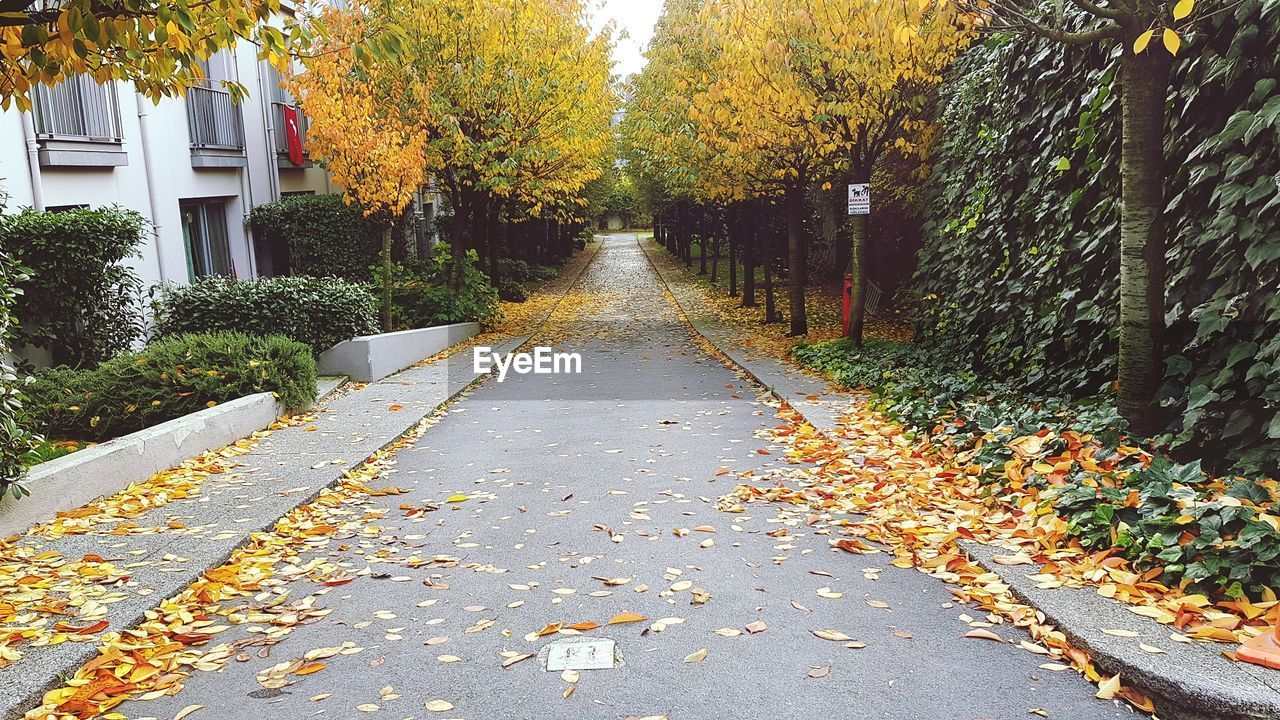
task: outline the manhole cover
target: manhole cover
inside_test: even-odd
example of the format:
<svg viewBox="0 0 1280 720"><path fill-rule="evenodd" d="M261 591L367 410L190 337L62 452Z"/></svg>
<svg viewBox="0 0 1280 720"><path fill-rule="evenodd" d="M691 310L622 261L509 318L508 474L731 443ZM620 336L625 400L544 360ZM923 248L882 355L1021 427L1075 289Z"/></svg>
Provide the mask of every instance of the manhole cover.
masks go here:
<svg viewBox="0 0 1280 720"><path fill-rule="evenodd" d="M548 672L560 672L566 670L583 670L612 669L617 666L619 660L616 656L616 644L614 640L606 638L592 638L579 637L560 640L547 644L539 654Z"/></svg>

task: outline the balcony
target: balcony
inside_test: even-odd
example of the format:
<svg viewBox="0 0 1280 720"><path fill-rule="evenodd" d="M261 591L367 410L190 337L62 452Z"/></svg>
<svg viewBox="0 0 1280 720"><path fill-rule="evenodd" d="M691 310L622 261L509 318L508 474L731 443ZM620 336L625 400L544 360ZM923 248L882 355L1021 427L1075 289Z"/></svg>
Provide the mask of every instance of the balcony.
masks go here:
<svg viewBox="0 0 1280 720"><path fill-rule="evenodd" d="M115 167L127 164L127 155L122 148L123 135L119 107L114 84L100 85L90 76L80 74L54 86L36 85L33 89L33 119L40 147L38 152L40 165L50 167Z"/></svg>
<svg viewBox="0 0 1280 720"><path fill-rule="evenodd" d="M305 168L311 166L306 140L308 121L305 115L297 105L277 100L271 103L272 120L274 131L275 152L278 158L278 165L283 168ZM304 156L304 162L300 165L292 162L289 158L284 112L285 106L292 107L298 111L299 132L302 140Z"/></svg>
<svg viewBox="0 0 1280 720"><path fill-rule="evenodd" d="M206 87L196 86L188 89L186 97L186 109L193 167L246 167L244 128L240 108L232 99L228 91Z"/></svg>

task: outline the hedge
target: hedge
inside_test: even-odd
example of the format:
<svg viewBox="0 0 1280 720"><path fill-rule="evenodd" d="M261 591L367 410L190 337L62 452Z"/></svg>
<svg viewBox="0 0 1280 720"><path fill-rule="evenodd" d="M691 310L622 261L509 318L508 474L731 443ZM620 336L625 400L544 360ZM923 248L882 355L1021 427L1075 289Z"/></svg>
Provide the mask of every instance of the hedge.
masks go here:
<svg viewBox="0 0 1280 720"><path fill-rule="evenodd" d="M38 372L26 392L25 417L32 426L55 438L96 441L111 439L244 396L262 392L274 392L287 409L305 409L316 396L315 360L307 346L280 336L265 337L229 332L181 335L152 343L144 350L122 354L93 369L54 368Z"/></svg>
<svg viewBox="0 0 1280 720"><path fill-rule="evenodd" d="M340 195L297 195L285 197L275 202L258 205L251 210L249 218L254 234L268 242L282 244L288 249L289 261L288 273L295 275L332 276L359 281L368 281L371 277L371 266L377 262L381 240L381 228L378 223L366 218L359 207L345 203Z"/></svg>
<svg viewBox="0 0 1280 720"><path fill-rule="evenodd" d="M925 304L916 327L918 339L985 376L1010 379L1031 392L1080 396L1107 391L1115 373L1118 273L1120 110L1115 76L1119 47L1068 47L1037 39L995 37L963 53L940 92L942 130L937 140L930 223L917 277ZM1168 412L1167 445L1180 458L1202 457L1216 470L1273 474L1280 470L1280 302L1280 191L1280 3L1249 0L1209 17L1174 65L1165 153L1169 159L1166 372L1159 399Z"/></svg>
<svg viewBox="0 0 1280 720"><path fill-rule="evenodd" d="M152 304L155 325L154 336L160 338L181 334L221 330L236 331L260 335L280 335L309 346L317 354L346 339L378 332L377 314L380 302L367 286L336 278L321 278L300 276L240 280L218 277L205 278L188 286L164 285L155 289Z"/></svg>
<svg viewBox="0 0 1280 720"><path fill-rule="evenodd" d="M14 312L23 321L14 338L15 344L50 349L54 363L89 367L127 349L142 335L141 280L123 261L138 256L146 223L142 216L132 211L109 208L43 212L29 209L15 215L0 215L0 248L29 270L27 279L18 284L22 291Z"/></svg>
<svg viewBox="0 0 1280 720"><path fill-rule="evenodd" d="M22 413L23 401L19 379L9 360L8 354L15 324L12 309L20 293L17 287L28 279L16 263L0 250L0 498L7 492L18 498L26 493L22 481L24 476L23 459L27 452L39 442L40 438L31 434L19 420Z"/></svg>

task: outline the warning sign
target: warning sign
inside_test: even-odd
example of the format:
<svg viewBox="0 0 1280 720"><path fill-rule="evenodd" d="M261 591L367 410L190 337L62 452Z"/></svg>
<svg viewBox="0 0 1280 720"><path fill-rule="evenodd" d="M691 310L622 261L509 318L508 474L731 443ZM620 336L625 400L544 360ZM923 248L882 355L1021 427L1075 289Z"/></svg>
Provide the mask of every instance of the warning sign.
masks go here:
<svg viewBox="0 0 1280 720"><path fill-rule="evenodd" d="M853 215L870 215L870 188L869 184L864 183L862 184L850 184L848 187L848 214Z"/></svg>

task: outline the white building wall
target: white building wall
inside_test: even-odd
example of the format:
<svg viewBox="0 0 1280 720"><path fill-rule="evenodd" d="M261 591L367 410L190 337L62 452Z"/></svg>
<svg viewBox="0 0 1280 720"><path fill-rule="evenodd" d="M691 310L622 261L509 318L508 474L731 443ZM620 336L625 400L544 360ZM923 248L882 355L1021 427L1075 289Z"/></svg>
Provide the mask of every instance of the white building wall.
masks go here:
<svg viewBox="0 0 1280 720"><path fill-rule="evenodd" d="M131 85L116 83L116 94L127 164L104 168L38 167L45 208L73 205L118 206L140 212L158 231L144 242L142 257L132 263L147 285L163 281L186 283L191 276L178 203L193 199L220 200L226 202L226 227L231 260L236 275L244 279L258 274L252 237L245 218L253 206L276 199L281 192L338 192L321 167L294 168L287 160L278 160L267 129L271 122L269 83L275 78L256 57L256 46L241 42L226 63L227 75L247 87L250 96L240 103L247 167L193 167L187 115L187 99L170 97L154 104L144 98L140 109ZM29 169L28 145L24 138L22 114L12 108L0 113L0 186L9 196L5 211L12 212L35 205L35 195ZM146 123L151 174L142 151L142 122ZM156 206L153 214L148 189L154 190Z"/></svg>

